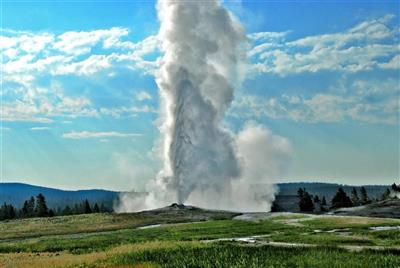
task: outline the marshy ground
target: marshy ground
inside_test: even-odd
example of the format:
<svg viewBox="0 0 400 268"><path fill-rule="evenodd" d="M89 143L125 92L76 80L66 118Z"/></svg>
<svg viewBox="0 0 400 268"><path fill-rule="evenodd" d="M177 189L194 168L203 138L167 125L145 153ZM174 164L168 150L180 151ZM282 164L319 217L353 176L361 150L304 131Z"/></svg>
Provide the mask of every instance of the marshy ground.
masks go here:
<svg viewBox="0 0 400 268"><path fill-rule="evenodd" d="M400 267L400 219L324 215L314 215L290 213L251 213L245 214L204 210L193 207L178 208L170 207L147 212L123 214L94 214L6 221L0 223L0 267Z"/></svg>

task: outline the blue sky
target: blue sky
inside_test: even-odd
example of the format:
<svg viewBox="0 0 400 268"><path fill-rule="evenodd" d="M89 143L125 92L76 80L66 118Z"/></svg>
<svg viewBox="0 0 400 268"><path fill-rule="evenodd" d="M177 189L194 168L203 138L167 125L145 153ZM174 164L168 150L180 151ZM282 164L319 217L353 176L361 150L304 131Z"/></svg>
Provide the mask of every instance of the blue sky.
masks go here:
<svg viewBox="0 0 400 268"><path fill-rule="evenodd" d="M159 99L154 76L159 55L158 24L154 1L85 2L7 1L3 3L1 43L3 71L2 99L3 103L1 132L3 144L2 181L16 181L70 189L87 188L104 188L118 190L142 189L147 181L156 175L160 165L153 148L159 137L156 121L158 117ZM234 100L225 120L227 126L236 134L250 120L264 125L277 135L284 137L291 143L292 153L286 172L274 181L319 181L355 184L375 184L392 183L399 178L399 14L399 4L394 1L366 2L329 1L325 2L277 1L227 1L223 4L241 21L247 32L249 43L247 49L248 62L243 68L243 83L237 86Z"/></svg>

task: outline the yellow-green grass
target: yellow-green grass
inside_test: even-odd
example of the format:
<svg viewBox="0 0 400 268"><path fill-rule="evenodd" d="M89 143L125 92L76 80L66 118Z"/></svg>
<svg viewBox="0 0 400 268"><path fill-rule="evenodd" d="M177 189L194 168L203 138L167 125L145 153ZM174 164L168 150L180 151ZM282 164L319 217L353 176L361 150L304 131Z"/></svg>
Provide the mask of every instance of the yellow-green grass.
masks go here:
<svg viewBox="0 0 400 268"><path fill-rule="evenodd" d="M228 267L228 258L235 258L236 267L256 267L261 264L267 267L323 267L328 263L332 263L331 267L378 267L371 264L383 263L388 267L399 267L400 230L390 230L374 231L369 228L373 226L400 226L400 220L392 219L326 216L291 214L267 218L258 222L225 219L191 223L163 224L178 221L192 221L194 218L180 216L173 219L168 215L154 217L140 214L94 214L49 218L40 218L0 222L0 267L158 267L168 255L172 258L164 267L173 267L177 265L192 267L196 258L214 258L221 263L222 267ZM256 247L248 245L244 248L238 244L215 242L204 243L204 240L216 240L222 238L248 237L257 235L260 242ZM351 245L369 247L380 246L392 250L388 251L354 253L335 248L335 246ZM275 241L302 244L314 244L317 248L288 249L265 246L262 242ZM155 223L163 223L160 227L141 229L135 227ZM209 262L203 261L196 267L213 267ZM357 263L357 254L361 254L364 261ZM299 220L300 225L290 225L291 221ZM319 263L316 259L323 258Z"/></svg>
<svg viewBox="0 0 400 268"><path fill-rule="evenodd" d="M21 219L6 221L0 221L0 239L30 238L48 235L73 234L98 232L134 228L141 226L154 224L167 223L174 223L196 221L203 220L207 217L211 219L229 219L237 214L226 212L214 212L216 213L205 212L205 216L200 212L194 211L190 213L185 213L179 211L171 213L164 213L156 214L144 212L136 213L123 213L119 214L113 213L100 213L53 217L49 218L35 218ZM200 217L196 217L199 213Z"/></svg>
<svg viewBox="0 0 400 268"><path fill-rule="evenodd" d="M22 253L0 254L0 266L13 268L24 267L400 267L400 257L398 252L387 251L383 252L377 252L366 250L359 252L351 252L341 249L325 247L307 248L279 248L268 246L246 246L230 243L222 243L206 244L198 242L189 242L156 241L124 245L111 248L104 251L81 254L73 254L65 252L55 253L42 253L38 254Z"/></svg>

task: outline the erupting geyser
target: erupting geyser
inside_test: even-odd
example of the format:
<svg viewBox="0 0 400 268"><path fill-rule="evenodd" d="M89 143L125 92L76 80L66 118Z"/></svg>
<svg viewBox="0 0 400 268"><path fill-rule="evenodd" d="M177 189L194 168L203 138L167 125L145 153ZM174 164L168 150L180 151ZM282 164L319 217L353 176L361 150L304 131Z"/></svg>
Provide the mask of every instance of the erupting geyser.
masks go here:
<svg viewBox="0 0 400 268"><path fill-rule="evenodd" d="M233 147L233 140L221 127L221 121L233 98L233 87L231 83L235 80L235 73L239 55L239 46L245 38L241 27L217 1L209 1L205 3L201 1L159 1L158 6L159 17L161 22L160 35L164 54L161 64L161 69L157 77L157 83L160 89L163 104L165 111L163 122L160 128L164 136L164 166L155 183L164 190L167 196L165 201L175 200L180 204L187 200L190 194L196 189L219 188L226 187L230 180L239 176L240 171L239 166Z"/></svg>
<svg viewBox="0 0 400 268"><path fill-rule="evenodd" d="M159 126L163 141L161 150L163 157L163 166L157 177L148 184L146 198L138 200L131 196L121 196L122 204L118 211L128 211L162 207L173 202L180 204L186 203L213 208L260 211L267 211L275 190L271 185L267 187L256 186L250 183L259 183L267 173L265 169L269 163L264 163L260 153L254 152L258 159L252 160L252 151L262 149L277 141L284 145L286 140L282 141L262 127L248 123L242 133L236 136L224 129L222 123L226 111L233 100L234 86L240 84L238 68L243 58L246 41L243 27L217 0L203 1L177 1L159 0L157 7L159 18L161 23L159 37L162 43L163 55L156 78L160 93L161 108ZM275 151L267 148L266 153ZM251 181L253 177L257 177L257 181Z"/></svg>

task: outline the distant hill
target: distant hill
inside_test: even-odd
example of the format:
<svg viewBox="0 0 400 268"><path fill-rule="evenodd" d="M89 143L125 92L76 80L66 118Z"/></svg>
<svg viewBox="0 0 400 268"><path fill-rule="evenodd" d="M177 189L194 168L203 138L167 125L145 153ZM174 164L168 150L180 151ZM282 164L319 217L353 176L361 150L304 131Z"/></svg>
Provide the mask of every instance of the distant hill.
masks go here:
<svg viewBox="0 0 400 268"><path fill-rule="evenodd" d="M119 192L113 191L95 189L70 191L19 183L0 183L0 205L4 202L10 203L19 208L22 206L23 202L31 196L35 196L41 193L46 197L47 203L50 208L64 207L67 205L72 205L87 199L92 203L96 202L100 204L102 203L107 207L112 207L114 203L118 201L119 196ZM307 189L308 192L313 195L325 196L328 204L339 187L342 187L349 195L353 186L327 183L303 182L299 183L281 183L277 184L279 191L276 198L279 204L291 211L297 210L296 196L298 188L302 187ZM389 185L366 185L365 187L369 196L375 198L381 195ZM360 186L354 186L359 190Z"/></svg>
<svg viewBox="0 0 400 268"><path fill-rule="evenodd" d="M350 197L352 188L355 187L360 195L360 188L363 186L355 186L330 183L302 182L295 183L281 183L277 184L279 191L275 197L274 206L277 211L299 212L297 192L298 188L305 188L312 196L318 195L321 200L324 195L329 206L333 197L337 191L340 186ZM367 193L370 198L380 198L386 189L390 187L389 185L365 185Z"/></svg>
<svg viewBox="0 0 400 268"><path fill-rule="evenodd" d="M339 187L342 187L345 192L351 197L351 191L354 186L359 193L362 186L356 186L339 184L331 183L307 182L296 182L294 183L281 183L277 184L279 190L278 195L286 195L288 196L293 195L297 195L297 190L300 188L305 188L309 193L313 195L318 195L321 199L324 195L328 204L333 197ZM367 191L368 196L371 198L378 198L385 192L386 188L390 188L390 185L364 185Z"/></svg>
<svg viewBox="0 0 400 268"><path fill-rule="evenodd" d="M47 203L50 208L55 208L59 207L64 208L67 204L69 206L87 199L92 203L96 202L99 204L103 204L107 207L112 207L114 202L118 199L119 192L95 189L87 190L78 190L74 191L68 190L63 190L32 185L20 183L0 183L0 205L4 202L10 203L19 208L22 207L24 201L32 196L36 196L41 192L46 198Z"/></svg>

